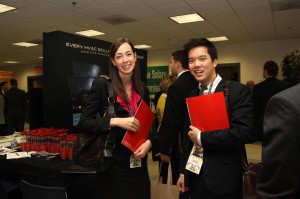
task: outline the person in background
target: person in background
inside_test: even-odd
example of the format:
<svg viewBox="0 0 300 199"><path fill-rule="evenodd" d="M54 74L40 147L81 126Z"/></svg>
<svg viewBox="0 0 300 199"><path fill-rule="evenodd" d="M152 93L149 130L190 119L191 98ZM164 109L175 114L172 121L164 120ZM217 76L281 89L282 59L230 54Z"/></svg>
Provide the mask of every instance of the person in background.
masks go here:
<svg viewBox="0 0 300 199"><path fill-rule="evenodd" d="M300 144L299 146L300 138L300 133L299 135L300 125L299 119L300 117L300 82L298 84L283 91L273 96L269 101L266 108L264 118L264 138L262 144L262 169L257 186L257 192L260 199L272 199L283 198L296 199L300 198Z"/></svg>
<svg viewBox="0 0 300 199"><path fill-rule="evenodd" d="M4 110L4 95L6 91L6 82L1 82L0 85L0 90L1 88L0 93L0 136L5 136L7 133L5 121Z"/></svg>
<svg viewBox="0 0 300 199"><path fill-rule="evenodd" d="M167 97L167 93L169 86L173 84L176 79L176 77L172 75L168 75L162 79L159 86L162 93L160 97L159 98L156 109L156 114L158 121L158 126L157 130L158 132L162 121ZM159 161L160 167L161 167L160 174L162 178L162 182L166 184L167 182L168 163L161 163L161 161Z"/></svg>
<svg viewBox="0 0 300 199"><path fill-rule="evenodd" d="M246 87L247 85L250 89L251 93L253 93L254 85L255 87L255 82L252 80L250 80L246 82Z"/></svg>
<svg viewBox="0 0 300 199"><path fill-rule="evenodd" d="M4 96L4 95L7 90L7 82L1 82L0 85L0 95L3 96Z"/></svg>
<svg viewBox="0 0 300 199"><path fill-rule="evenodd" d="M178 179L179 173L179 168L181 152L181 145L182 143L181 138L183 131L183 114L187 111L185 98L186 98L192 89L196 87L197 83L195 79L191 74L188 69L187 54L182 50L178 50L172 53L171 60L169 67L172 75L177 76L176 80L168 89L164 112L162 122L160 128L158 132L159 148L160 153L156 154L160 157L161 161L167 163L172 162L172 175L173 183L176 184L176 179Z"/></svg>
<svg viewBox="0 0 300 199"><path fill-rule="evenodd" d="M137 59L137 54L133 44L130 40L124 38L120 38L111 45L110 52L109 73L113 86L115 101L114 105L116 114L116 118L111 118L107 115L103 117L107 103L106 81L101 78L94 81L87 96L86 103L83 108L80 120L78 125L83 132L90 133L106 133L110 130L116 134L112 165L105 171L99 174L99 189L100 199L114 199L118 198L129 199L150 199L150 182L147 165L147 154L151 146L151 141L147 140L133 153L127 148L121 144L121 142L127 130L137 132L140 127L140 122L133 117L142 99L149 105L150 101L149 96L149 92L146 85L142 81L140 75L140 71ZM133 168L130 163L133 159L140 162L140 166ZM96 117L99 112L100 117Z"/></svg>
<svg viewBox="0 0 300 199"><path fill-rule="evenodd" d="M166 100L167 98L167 93L169 86L173 84L175 82L176 78L177 77L172 75L168 75L162 79L159 86L162 93L159 98L157 104L156 108L156 112L158 120L158 126L157 130L159 131L159 130L162 120L164 112Z"/></svg>
<svg viewBox="0 0 300 199"><path fill-rule="evenodd" d="M4 96L5 101L4 110L4 114L7 120L7 122L8 134L12 134L15 132L22 132L24 129L25 120L26 106L26 98L25 91L21 89L18 88L18 83L16 79L11 79L10 82L11 88L7 91L6 92Z"/></svg>
<svg viewBox="0 0 300 199"><path fill-rule="evenodd" d="M263 69L263 76L265 80L255 85L253 91L253 95L254 117L254 134L253 141L259 140L260 142L263 138L262 139L263 131L263 119L266 106L270 98L275 94L287 88L286 84L280 80L279 81L276 77L279 69L277 63L271 60L272 61L269 61L265 62Z"/></svg>
<svg viewBox="0 0 300 199"><path fill-rule="evenodd" d="M186 122L184 132L184 139L183 152L181 162L181 173L177 183L179 190L184 192L189 188L190 195L190 199L239 199L242 180L243 169L241 159L241 153L245 153L245 148L244 144L251 142L253 121L253 111L251 94L249 88L242 84L231 80L228 86L229 90L228 99L228 114L229 128L206 132L202 132L198 129L190 124L189 116L186 112ZM202 92L209 93L223 92L224 88L225 82L216 72L217 60L218 59L217 50L213 43L205 38L192 39L184 45L186 53L188 54L189 68L191 73L198 82L198 84L188 97L197 96ZM189 156L195 155L198 150L204 156L200 156L195 166L199 168L198 173L186 169L186 164L190 165ZM214 118L211 118L211 122L214 123ZM192 148L196 149L191 153Z"/></svg>
<svg viewBox="0 0 300 199"><path fill-rule="evenodd" d="M156 92L154 97L153 102L155 109L156 109L159 98L163 92L161 90L157 92Z"/></svg>

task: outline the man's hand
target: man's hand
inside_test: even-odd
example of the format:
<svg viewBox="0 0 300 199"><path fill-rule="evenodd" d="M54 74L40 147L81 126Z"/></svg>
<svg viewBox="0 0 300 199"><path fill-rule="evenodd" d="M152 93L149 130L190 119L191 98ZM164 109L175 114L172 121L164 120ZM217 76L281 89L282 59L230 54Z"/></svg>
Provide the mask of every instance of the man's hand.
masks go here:
<svg viewBox="0 0 300 199"><path fill-rule="evenodd" d="M162 154L163 153L159 153L155 155L159 157L160 157L161 161L164 163L170 163L171 162L171 158L170 155Z"/></svg>
<svg viewBox="0 0 300 199"><path fill-rule="evenodd" d="M191 126L190 127L190 131L188 133L190 139L196 146L200 146L199 142L198 141L198 135L200 131L198 128Z"/></svg>
<svg viewBox="0 0 300 199"><path fill-rule="evenodd" d="M178 178L177 185L178 189L182 192L188 191L190 189L187 187L185 187L184 179L184 175L180 174L180 177Z"/></svg>

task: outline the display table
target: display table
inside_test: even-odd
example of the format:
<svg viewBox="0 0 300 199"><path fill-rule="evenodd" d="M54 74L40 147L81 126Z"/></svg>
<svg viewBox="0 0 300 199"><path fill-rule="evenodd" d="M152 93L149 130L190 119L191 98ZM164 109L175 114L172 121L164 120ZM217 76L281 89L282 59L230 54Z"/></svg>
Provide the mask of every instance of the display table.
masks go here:
<svg viewBox="0 0 300 199"><path fill-rule="evenodd" d="M71 160L63 160L59 158L51 160L46 160L39 158L6 159L5 154L0 157L0 176L2 180L7 180L11 181L13 178L17 184L21 178L34 184L42 185L47 186L56 186L63 187L67 188L68 194L70 199L83 198L97 198L97 188L98 184L97 177L96 173L74 164Z"/></svg>

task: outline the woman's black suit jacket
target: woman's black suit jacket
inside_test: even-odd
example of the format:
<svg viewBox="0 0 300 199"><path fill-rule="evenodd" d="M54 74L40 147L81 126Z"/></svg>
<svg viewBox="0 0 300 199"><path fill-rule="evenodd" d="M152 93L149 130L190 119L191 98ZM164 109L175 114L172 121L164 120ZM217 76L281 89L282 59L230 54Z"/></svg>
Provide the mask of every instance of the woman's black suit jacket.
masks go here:
<svg viewBox="0 0 300 199"><path fill-rule="evenodd" d="M227 107L230 126L230 129L219 130L208 132L201 132L201 142L204 150L202 170L205 183L210 191L215 194L226 194L239 192L242 180L242 168L240 155L245 149L243 144L251 142L253 123L253 111L251 95L249 88L239 83L230 80L228 101L229 107ZM189 175L197 175L185 170L186 163L193 145L188 136L189 127L190 123L188 118L185 125L184 149L181 164L181 172L188 176ZM223 91L224 80L222 80L218 85L214 93ZM191 96L197 96L198 90L197 88L196 90L192 91ZM214 118L211 118L211 122L214 122ZM186 182L190 184L194 182Z"/></svg>
<svg viewBox="0 0 300 199"><path fill-rule="evenodd" d="M85 133L107 133L111 127L109 126L110 120L109 115L103 116L108 105L108 99L107 80L101 78L94 80L94 81L89 92L87 96L86 103L81 114L79 125L80 129L85 131ZM129 160L130 156L132 153L131 151L121 144L121 142L125 134L126 130L118 127L111 128L116 132L115 148L114 153L114 160ZM117 102L114 103L116 117L129 117L129 113ZM149 91L146 85L144 85L144 97L141 98L149 105L150 100L149 97ZM114 95L115 99L116 99L116 93Z"/></svg>

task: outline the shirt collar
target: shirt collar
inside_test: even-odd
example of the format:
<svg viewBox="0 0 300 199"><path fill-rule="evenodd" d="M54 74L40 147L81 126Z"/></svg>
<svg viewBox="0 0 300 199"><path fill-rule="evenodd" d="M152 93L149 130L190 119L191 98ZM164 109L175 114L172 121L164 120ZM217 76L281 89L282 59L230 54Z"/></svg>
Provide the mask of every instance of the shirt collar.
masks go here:
<svg viewBox="0 0 300 199"><path fill-rule="evenodd" d="M185 70L181 72L177 75L177 78L185 72L189 71L190 70Z"/></svg>
<svg viewBox="0 0 300 199"><path fill-rule="evenodd" d="M204 91L205 94L210 93L214 93L217 86L222 79L222 77L217 74L217 77L207 86L207 90ZM201 83L199 83L199 89L201 89Z"/></svg>

